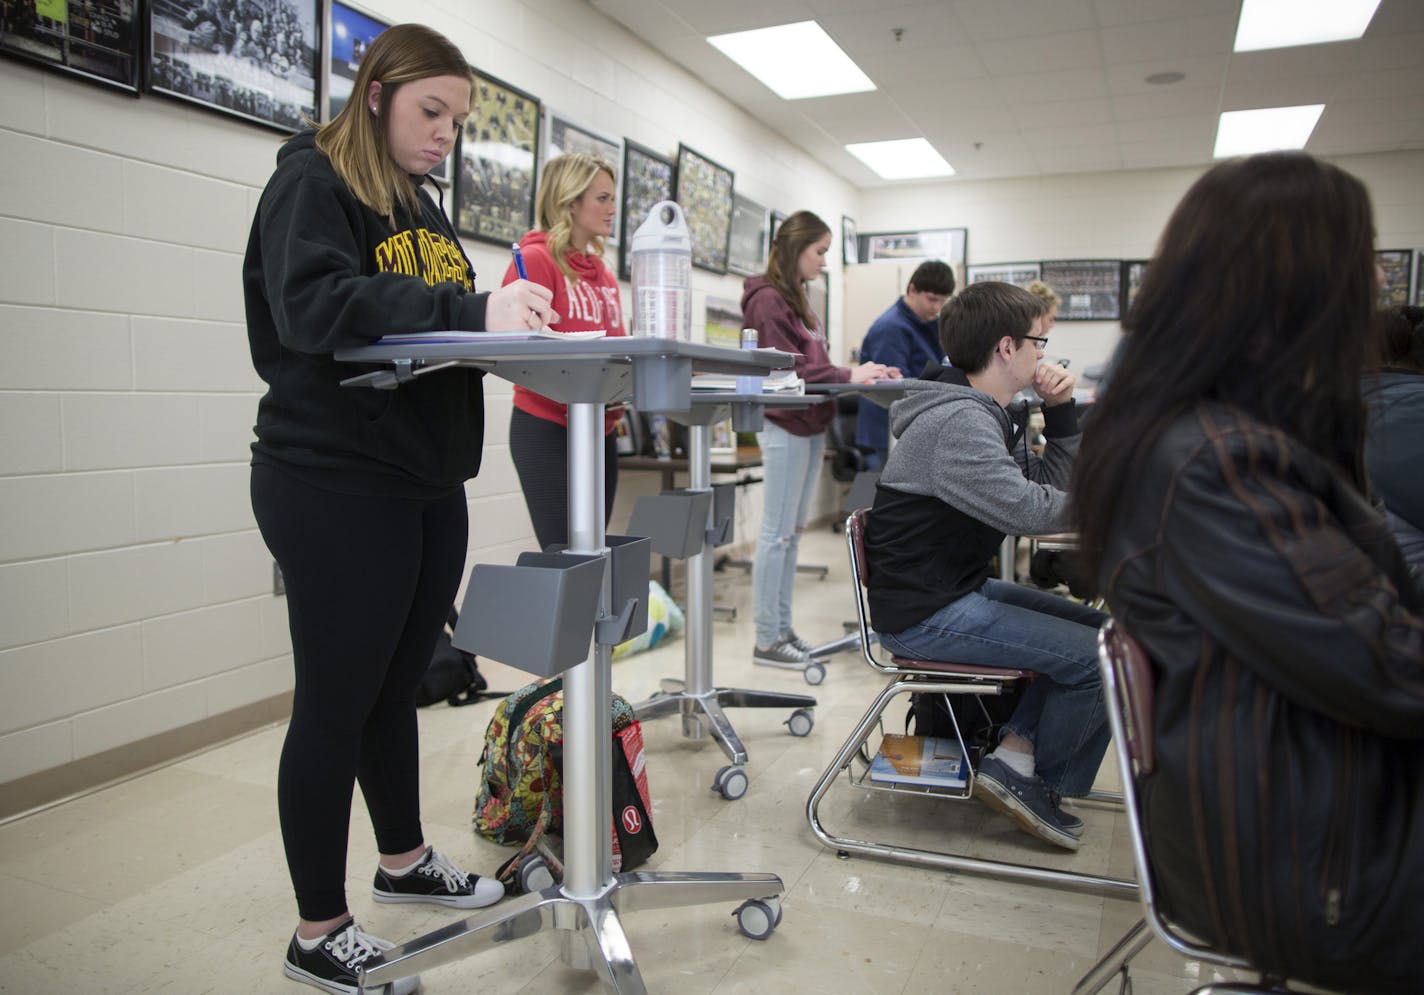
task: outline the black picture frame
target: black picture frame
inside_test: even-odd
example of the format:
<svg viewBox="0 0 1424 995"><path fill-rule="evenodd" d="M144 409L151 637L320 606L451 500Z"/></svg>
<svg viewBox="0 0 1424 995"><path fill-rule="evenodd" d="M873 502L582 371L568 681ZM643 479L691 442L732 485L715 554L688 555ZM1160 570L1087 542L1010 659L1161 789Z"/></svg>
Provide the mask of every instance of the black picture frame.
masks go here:
<svg viewBox="0 0 1424 995"><path fill-rule="evenodd" d="M1046 260L1041 263L1039 278L1060 296L1057 321L1097 320L1102 321L1117 321L1121 318L1122 288L1122 261L1118 259L1079 259L1075 260Z"/></svg>
<svg viewBox="0 0 1424 995"><path fill-rule="evenodd" d="M1415 249L1415 271L1413 304L1417 306L1424 306L1424 248Z"/></svg>
<svg viewBox="0 0 1424 995"><path fill-rule="evenodd" d="M857 233L857 228L855 220L843 214L841 219L842 231L843 265L852 265L860 263L859 243Z"/></svg>
<svg viewBox="0 0 1424 995"><path fill-rule="evenodd" d="M766 207L734 191L732 217L728 244L727 269L731 273L747 276L757 275L765 271L767 260L768 234L768 212Z"/></svg>
<svg viewBox="0 0 1424 995"><path fill-rule="evenodd" d="M508 247L532 229L540 133L541 104L537 96L477 70L470 113L461 132L456 152L454 198L455 228L461 236Z"/></svg>
<svg viewBox="0 0 1424 995"><path fill-rule="evenodd" d="M966 285L987 281L1003 282L1023 287L1034 280L1040 279L1042 264L1038 262L1009 262L1005 263L975 264L966 266Z"/></svg>
<svg viewBox="0 0 1424 995"><path fill-rule="evenodd" d="M628 257L629 240L636 229L647 217L653 206L674 197L675 164L673 160L625 137L623 165L623 192L620 206L621 228L619 251L619 277L624 280L631 279L630 261Z"/></svg>
<svg viewBox="0 0 1424 995"><path fill-rule="evenodd" d="M1122 297L1120 312L1122 317L1126 317L1135 301L1150 262L1148 259L1123 260L1121 277Z"/></svg>
<svg viewBox="0 0 1424 995"><path fill-rule="evenodd" d="M581 152L606 161L614 173L615 187L615 203L619 210L615 216L611 233L604 241L605 248L615 246L620 242L621 225L622 185L624 155L621 140L607 136L574 121L566 115L546 107L543 117L543 131L540 158L540 177L549 160L561 154Z"/></svg>
<svg viewBox="0 0 1424 995"><path fill-rule="evenodd" d="M324 121L330 122L339 114L350 97L360 62L366 49L392 23L372 14L360 7L340 0L327 0L326 16L324 20L324 76L322 82Z"/></svg>
<svg viewBox="0 0 1424 995"><path fill-rule="evenodd" d="M787 219L788 215L784 212L773 209L769 212L768 231L768 257L771 253L771 248L774 244L775 239L782 223Z"/></svg>
<svg viewBox="0 0 1424 995"><path fill-rule="evenodd" d="M684 144L679 142L676 164L675 199L682 208L687 221L692 249L692 263L695 267L721 274L726 274L733 203L734 175L732 171Z"/></svg>
<svg viewBox="0 0 1424 995"><path fill-rule="evenodd" d="M858 259L866 263L889 262L899 263L937 259L953 267L965 265L967 258L967 228L944 228L907 231L869 232L858 236Z"/></svg>
<svg viewBox="0 0 1424 995"><path fill-rule="evenodd" d="M1380 288L1380 302L1383 307L1405 306L1411 302L1411 279L1413 275L1413 249L1375 250L1376 263L1384 270L1385 281Z"/></svg>
<svg viewBox="0 0 1424 995"><path fill-rule="evenodd" d="M36 1L5 0L5 17L0 18L0 55L71 75L137 96L140 89L140 59L143 18L142 5L131 0L68 0L64 20L42 16ZM75 33L73 26L80 23L86 27Z"/></svg>
<svg viewBox="0 0 1424 995"><path fill-rule="evenodd" d="M318 119L322 57L323 7L321 0L245 0L249 9L261 12L244 26L239 19L211 11L204 0L153 0L148 9L144 89L291 134Z"/></svg>

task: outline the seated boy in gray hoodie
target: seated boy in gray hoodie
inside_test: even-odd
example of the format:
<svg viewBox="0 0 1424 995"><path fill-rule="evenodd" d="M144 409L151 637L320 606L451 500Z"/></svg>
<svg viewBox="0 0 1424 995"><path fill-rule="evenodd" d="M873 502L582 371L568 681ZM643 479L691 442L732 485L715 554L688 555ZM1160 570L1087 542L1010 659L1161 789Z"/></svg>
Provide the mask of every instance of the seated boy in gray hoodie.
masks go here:
<svg viewBox="0 0 1424 995"><path fill-rule="evenodd" d="M1070 850L1078 849L1083 821L1060 807L1061 796L1083 796L1090 790L1110 738L1096 664L1096 636L1107 615L1070 600L991 577L991 561L1004 536L1060 532L1070 527L1066 490L1081 436L1073 397L1074 377L1061 366L1043 365L1045 303L1025 290L1001 282L970 284L944 305L939 318L939 338L952 367L926 371L926 379L906 381L907 394L891 408L891 430L896 440L879 482L865 536L870 617L887 650L905 657L1027 669L1037 672L1014 712L996 749L980 763L975 794L1040 839ZM1012 418L1008 409L1015 394L1031 386L1042 398L1047 444L1041 457L1030 452L1025 435L1026 405Z"/></svg>

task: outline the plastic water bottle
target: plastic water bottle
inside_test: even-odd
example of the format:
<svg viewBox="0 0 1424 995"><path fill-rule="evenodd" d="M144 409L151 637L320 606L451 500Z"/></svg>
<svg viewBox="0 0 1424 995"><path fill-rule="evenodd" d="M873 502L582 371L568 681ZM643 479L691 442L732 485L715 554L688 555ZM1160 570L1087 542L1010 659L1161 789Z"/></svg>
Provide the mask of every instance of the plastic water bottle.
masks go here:
<svg viewBox="0 0 1424 995"><path fill-rule="evenodd" d="M736 377L735 390L737 394L761 394L763 387L763 378L759 375L740 375ZM740 350L754 350L758 348L758 333L756 329L750 328L742 328L740 339Z"/></svg>
<svg viewBox="0 0 1424 995"><path fill-rule="evenodd" d="M691 247L688 229L681 207L672 201L663 201L653 206L648 216L633 234L629 248L633 291L632 335L691 341Z"/></svg>

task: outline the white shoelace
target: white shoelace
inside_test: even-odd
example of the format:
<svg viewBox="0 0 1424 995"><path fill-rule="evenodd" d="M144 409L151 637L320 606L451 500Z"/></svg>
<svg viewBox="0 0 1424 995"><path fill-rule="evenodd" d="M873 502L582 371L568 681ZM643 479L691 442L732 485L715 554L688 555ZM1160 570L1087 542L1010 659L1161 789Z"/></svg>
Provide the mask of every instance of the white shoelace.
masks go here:
<svg viewBox="0 0 1424 995"><path fill-rule="evenodd" d="M417 868L424 875L433 878L437 877L441 879L449 892L456 893L461 889L469 887L468 875L453 864L449 859L439 852L431 849L429 861Z"/></svg>
<svg viewBox="0 0 1424 995"><path fill-rule="evenodd" d="M334 956L344 965L353 971L368 959L392 948L393 944L366 933L354 922L327 944Z"/></svg>

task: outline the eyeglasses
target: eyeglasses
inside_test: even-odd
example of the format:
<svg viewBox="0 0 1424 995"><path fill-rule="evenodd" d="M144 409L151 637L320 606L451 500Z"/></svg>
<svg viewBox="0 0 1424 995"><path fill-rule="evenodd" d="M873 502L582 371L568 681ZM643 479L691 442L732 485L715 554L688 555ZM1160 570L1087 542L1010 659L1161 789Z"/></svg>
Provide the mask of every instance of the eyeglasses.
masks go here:
<svg viewBox="0 0 1424 995"><path fill-rule="evenodd" d="M1040 348L1046 348L1049 341L1048 337L1035 336L1031 335L1026 335L1022 338L1038 343Z"/></svg>

